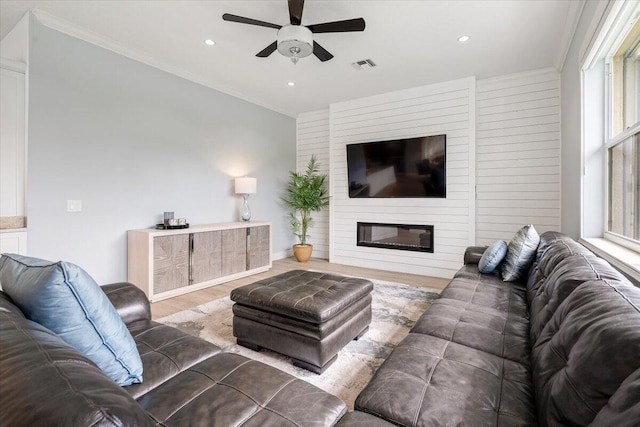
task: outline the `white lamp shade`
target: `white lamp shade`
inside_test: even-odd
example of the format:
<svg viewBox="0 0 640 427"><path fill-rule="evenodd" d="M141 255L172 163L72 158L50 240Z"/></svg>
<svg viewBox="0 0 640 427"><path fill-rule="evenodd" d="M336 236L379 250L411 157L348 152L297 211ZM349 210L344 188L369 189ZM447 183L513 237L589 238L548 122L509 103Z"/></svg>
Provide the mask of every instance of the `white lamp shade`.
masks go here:
<svg viewBox="0 0 640 427"><path fill-rule="evenodd" d="M250 177L239 177L235 179L235 194L252 194L256 193L257 187L257 179Z"/></svg>

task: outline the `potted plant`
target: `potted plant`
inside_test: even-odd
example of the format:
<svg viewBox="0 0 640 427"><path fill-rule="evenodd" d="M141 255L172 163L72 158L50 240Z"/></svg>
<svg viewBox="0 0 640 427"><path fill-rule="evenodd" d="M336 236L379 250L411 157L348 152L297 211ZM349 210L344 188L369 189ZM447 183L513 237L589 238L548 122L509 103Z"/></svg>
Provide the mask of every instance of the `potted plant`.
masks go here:
<svg viewBox="0 0 640 427"><path fill-rule="evenodd" d="M311 213L320 211L329 205L329 198L327 186L327 176L318 173L318 163L312 154L305 173L289 172L289 180L285 195L282 199L285 205L293 210L289 215L291 227L294 233L299 239L299 243L293 246L294 255L299 262L306 262L310 258L313 246L307 243L308 233L308 229L311 225L312 221Z"/></svg>

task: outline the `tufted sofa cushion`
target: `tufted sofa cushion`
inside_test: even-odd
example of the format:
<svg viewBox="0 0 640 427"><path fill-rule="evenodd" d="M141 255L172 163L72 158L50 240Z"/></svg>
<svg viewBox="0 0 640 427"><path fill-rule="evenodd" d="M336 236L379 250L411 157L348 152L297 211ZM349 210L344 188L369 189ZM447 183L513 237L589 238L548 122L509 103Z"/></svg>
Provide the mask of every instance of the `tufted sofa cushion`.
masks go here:
<svg viewBox="0 0 640 427"><path fill-rule="evenodd" d="M355 409L376 415L396 424L409 427L452 425L475 425L535 425L536 416L529 368L522 364L504 359L497 356L443 339L427 335L410 333L394 350L356 401Z"/></svg>
<svg viewBox="0 0 640 427"><path fill-rule="evenodd" d="M151 321L146 321L128 325L142 360L145 372L145 379L143 383L129 386L125 388L135 399L154 389L166 381L205 359L221 352L220 348L206 341L183 332L175 328Z"/></svg>
<svg viewBox="0 0 640 427"><path fill-rule="evenodd" d="M497 275L485 275L478 272L477 268L469 266L456 274L453 281L443 291L441 295L417 321L411 332L426 334L442 338L518 362L529 364L529 321L527 315L524 286L513 282L506 285Z"/></svg>
<svg viewBox="0 0 640 427"><path fill-rule="evenodd" d="M629 283L604 280L597 280L584 283L575 289L558 308L544 328L532 350L532 366L539 420L542 425L586 425L592 422L598 413L627 378L640 368L640 290Z"/></svg>
<svg viewBox="0 0 640 427"><path fill-rule="evenodd" d="M557 233L553 233L553 241L544 240L546 233L543 233L541 240L545 242L545 249L542 251L538 251L538 255L530 270L526 281L527 297L527 301L530 306L540 287L560 263L567 257L575 255L582 255L593 259L597 258L594 254L583 246L565 236L562 239Z"/></svg>
<svg viewBox="0 0 640 427"><path fill-rule="evenodd" d="M477 266L466 266L454 275L454 279L450 283L441 293L440 299L453 299L478 306L490 308L503 312L507 312L526 317L528 312L528 307L526 303L525 290L525 286L518 282L512 282L507 284L501 280L498 275L486 275L479 273Z"/></svg>
<svg viewBox="0 0 640 427"><path fill-rule="evenodd" d="M187 369L137 400L159 425L168 426L209 425L255 427L269 427L329 426L335 424L347 411L346 404L336 397L324 392L312 385L276 369L245 357L230 353L221 353Z"/></svg>
<svg viewBox="0 0 640 427"><path fill-rule="evenodd" d="M544 327L560 305L576 288L589 281L602 279L617 280L624 280L623 276L609 265L605 260L581 253L580 254L568 256L560 262L546 279L542 283L537 292L536 296L531 303L530 314L531 321L530 330L531 342L535 343Z"/></svg>
<svg viewBox="0 0 640 427"><path fill-rule="evenodd" d="M393 427L396 425L391 424L386 421L382 419L364 412L358 411L354 411L349 413L342 418L337 425L339 427Z"/></svg>
<svg viewBox="0 0 640 427"><path fill-rule="evenodd" d="M606 426L627 427L637 427L640 416L640 399L637 397L640 396L640 369L638 369L627 378L609 400L605 406L597 415L590 427L602 427Z"/></svg>

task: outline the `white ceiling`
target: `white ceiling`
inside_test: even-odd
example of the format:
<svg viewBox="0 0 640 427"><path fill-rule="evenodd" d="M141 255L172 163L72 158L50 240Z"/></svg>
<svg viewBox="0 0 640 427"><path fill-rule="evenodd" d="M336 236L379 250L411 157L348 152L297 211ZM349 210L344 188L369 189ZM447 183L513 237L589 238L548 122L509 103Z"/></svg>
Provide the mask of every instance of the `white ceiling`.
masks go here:
<svg viewBox="0 0 640 427"><path fill-rule="evenodd" d="M254 55L275 40L277 30L223 21L222 14L229 13L283 25L288 23L287 1L119 1L115 0L15 1L1 0L0 5L0 37L4 37L28 10L36 10L37 17L45 24L203 84L292 116L304 112L327 108L330 103L470 76L483 78L548 67L560 68L584 0L352 1L306 0L302 21L304 25L361 17L367 22L363 33L316 34L313 38L336 57L323 63L313 56L303 59L296 65L276 52L267 58L258 58ZM378 67L357 71L349 64L367 58L372 59ZM472 37L466 44L458 43L457 38L465 33ZM214 47L206 46L203 41L209 38L217 41ZM288 81L294 81L296 85L289 88Z"/></svg>

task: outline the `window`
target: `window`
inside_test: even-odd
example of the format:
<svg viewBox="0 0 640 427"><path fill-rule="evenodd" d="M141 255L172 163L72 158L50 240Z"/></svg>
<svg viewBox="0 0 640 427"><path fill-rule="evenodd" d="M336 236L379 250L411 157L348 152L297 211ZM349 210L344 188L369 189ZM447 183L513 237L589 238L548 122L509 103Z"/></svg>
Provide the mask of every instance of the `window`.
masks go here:
<svg viewBox="0 0 640 427"><path fill-rule="evenodd" d="M634 249L640 249L640 20L636 20L631 29L620 37L621 41L615 45L607 59L608 71L608 100L607 137L605 141L608 174L606 174L607 202L605 237L611 238Z"/></svg>
<svg viewBox="0 0 640 427"><path fill-rule="evenodd" d="M631 239L640 241L640 210L638 209L640 188L638 180L640 159L640 136L637 134L612 146L608 151L609 166L608 205L608 218L607 231Z"/></svg>

